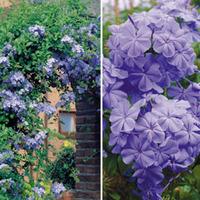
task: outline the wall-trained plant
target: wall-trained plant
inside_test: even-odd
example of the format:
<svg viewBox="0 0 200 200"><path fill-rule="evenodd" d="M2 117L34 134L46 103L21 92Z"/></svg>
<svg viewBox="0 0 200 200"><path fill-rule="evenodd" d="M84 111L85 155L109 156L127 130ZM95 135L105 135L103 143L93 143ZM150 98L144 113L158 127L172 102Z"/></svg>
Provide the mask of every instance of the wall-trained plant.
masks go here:
<svg viewBox="0 0 200 200"><path fill-rule="evenodd" d="M77 177L78 171L75 164L75 152L73 148L67 147L65 147L61 149L55 161L50 163L49 167L48 172L50 179L56 181L54 182L59 182L63 183L63 184L67 190L75 189L75 185L78 180L78 175Z"/></svg>
<svg viewBox="0 0 200 200"><path fill-rule="evenodd" d="M10 8L6 14L1 16L0 33L0 132L0 199L4 200L8 200L12 199L17 200L51 200L60 198L63 191L70 188L65 188L60 179L59 181L51 180L47 174L47 169L49 165L48 151L53 150L46 140L54 139L58 134L44 126L42 119L37 115L44 112L48 118L53 117L57 107L64 107L68 108L70 102L78 101L86 96L92 101L98 100L99 92L99 74L100 70L99 61L99 20L94 16L88 16L87 9L85 9L79 1L64 0L52 2L45 1L38 3L26 1L19 1L17 5ZM51 91L51 87L60 90L60 100L54 108L46 97L46 93Z"/></svg>
<svg viewBox="0 0 200 200"><path fill-rule="evenodd" d="M199 75L198 67L194 65L196 56L193 47L194 43L200 42L200 17L198 11L190 5L190 1L184 0L171 1L159 0L157 5L147 12L135 13L124 23L120 25L114 25L109 28L111 35L108 41L108 46L110 50L110 58L104 58L103 80L103 96L105 113L105 142L108 137L108 145L104 145L107 152L105 160L109 158L111 148L112 154L118 154L123 161L127 166L130 182L134 182L138 185L134 190L133 194L144 200L161 200L163 192L170 187L174 180L181 176L181 173L187 171L196 164L195 160L198 156L200 152L200 84L193 81L193 77Z"/></svg>

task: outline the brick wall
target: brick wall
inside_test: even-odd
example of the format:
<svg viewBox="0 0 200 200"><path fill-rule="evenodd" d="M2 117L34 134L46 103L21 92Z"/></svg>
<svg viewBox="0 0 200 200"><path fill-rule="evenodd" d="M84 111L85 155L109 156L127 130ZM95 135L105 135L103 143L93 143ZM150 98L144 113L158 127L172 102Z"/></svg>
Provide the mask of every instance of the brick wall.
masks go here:
<svg viewBox="0 0 200 200"><path fill-rule="evenodd" d="M59 118L59 111L66 111L66 109L64 108L58 108L55 114L52 118L48 119L46 118L44 113L41 113L40 116L44 121L44 123L45 127L49 128L54 131L59 132L59 123L60 125ZM55 107L57 102L60 100L60 94L58 90L54 88L50 88L51 90L51 92L48 92L46 95L46 97L51 104L51 105ZM61 149L62 145L63 147L64 140L59 140L58 138L54 138L54 140L47 140L48 144L54 145L52 146L57 150ZM76 112L76 108L74 103L71 103L70 106L70 112ZM54 160L55 158L51 151L48 151L48 155L51 160Z"/></svg>
<svg viewBox="0 0 200 200"><path fill-rule="evenodd" d="M80 172L79 176L80 182L76 186L76 190L74 194L74 200L100 200L100 115L97 111L97 106L88 104L86 102L82 102L76 104L77 110L77 130L76 137L77 141L76 154L76 165Z"/></svg>
<svg viewBox="0 0 200 200"><path fill-rule="evenodd" d="M0 0L0 7L5 8L7 8L11 6L12 4L10 0Z"/></svg>

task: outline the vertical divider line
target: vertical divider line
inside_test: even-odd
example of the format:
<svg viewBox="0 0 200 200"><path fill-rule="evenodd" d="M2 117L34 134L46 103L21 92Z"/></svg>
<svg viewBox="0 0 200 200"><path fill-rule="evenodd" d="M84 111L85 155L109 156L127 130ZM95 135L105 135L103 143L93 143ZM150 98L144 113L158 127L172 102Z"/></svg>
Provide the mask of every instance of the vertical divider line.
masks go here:
<svg viewBox="0 0 200 200"><path fill-rule="evenodd" d="M101 143L100 148L100 175L101 173L100 178L100 196L101 200L103 200L103 0L100 0L100 17L101 21L100 25L101 31L101 37L100 41L101 43L100 57L101 61L100 73L101 73L100 77L101 82L100 101L100 124L101 122L100 127L100 145Z"/></svg>

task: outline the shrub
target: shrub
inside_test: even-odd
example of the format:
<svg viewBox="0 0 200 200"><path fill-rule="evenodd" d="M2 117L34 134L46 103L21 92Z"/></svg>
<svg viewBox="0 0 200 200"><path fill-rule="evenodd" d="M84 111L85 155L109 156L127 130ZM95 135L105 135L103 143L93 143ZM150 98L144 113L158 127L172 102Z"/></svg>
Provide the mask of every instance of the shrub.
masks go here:
<svg viewBox="0 0 200 200"><path fill-rule="evenodd" d="M99 61L99 19L88 17L86 10L79 1L65 0L58 1L47 1L37 4L32 4L28 1L21 1L10 9L7 14L1 16L0 33L0 123L0 195L8 199L52 199L59 198L61 194L65 189L61 182L53 182L46 176L46 169L49 163L47 150L52 150L51 145L47 147L45 142L46 138L52 139L59 134L43 126L43 122L38 115L40 113L45 113L48 118L53 117L56 110L45 97L45 94L53 88L57 88L61 93L61 98L55 107L67 107L71 102L89 95L92 100L98 99L99 91L99 74L100 70ZM38 173L38 179L34 180L34 173Z"/></svg>
<svg viewBox="0 0 200 200"><path fill-rule="evenodd" d="M58 182L63 183L63 184L67 190L73 189L75 188L75 184L78 180L77 174L78 174L77 168L75 166L75 154L74 149L64 147L58 154L56 160L51 163L49 167L49 172L48 172L50 179L54 181L54 182Z"/></svg>

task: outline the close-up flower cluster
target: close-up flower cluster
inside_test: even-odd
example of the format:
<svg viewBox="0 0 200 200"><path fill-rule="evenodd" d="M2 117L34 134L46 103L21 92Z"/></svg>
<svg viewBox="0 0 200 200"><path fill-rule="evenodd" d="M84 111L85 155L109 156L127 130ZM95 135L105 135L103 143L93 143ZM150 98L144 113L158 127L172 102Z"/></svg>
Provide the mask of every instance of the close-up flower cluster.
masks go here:
<svg viewBox="0 0 200 200"><path fill-rule="evenodd" d="M109 28L111 35L108 41L108 46L110 50L109 59L104 57L103 82L103 91L104 109L109 115L109 121L106 125L110 124L110 129L109 144L112 148L112 153L120 155L124 163L130 166L133 170L132 181L136 181L138 190L136 191L141 198L145 200L162 200L162 193L167 189L170 184L180 173L188 170L199 154L200 136L199 112L200 88L199 83L192 82L189 77L199 73L198 68L195 64L196 55L192 46L194 42L200 42L200 17L196 9L191 6L189 1L169 1L159 1L157 5L147 12L136 13L130 16L126 22L120 25L113 25Z"/></svg>

